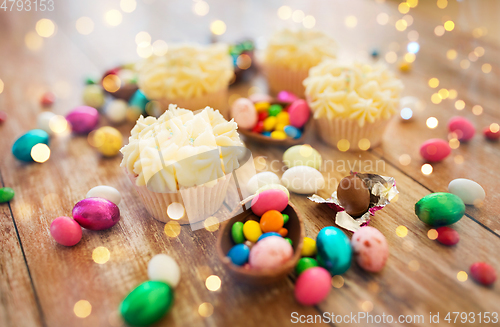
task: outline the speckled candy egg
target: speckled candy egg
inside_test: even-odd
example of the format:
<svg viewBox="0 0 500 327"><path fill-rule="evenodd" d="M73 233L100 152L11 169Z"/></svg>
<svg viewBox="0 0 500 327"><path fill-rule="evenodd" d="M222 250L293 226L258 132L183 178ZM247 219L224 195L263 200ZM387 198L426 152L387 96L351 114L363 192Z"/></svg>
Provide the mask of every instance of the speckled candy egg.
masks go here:
<svg viewBox="0 0 500 327"><path fill-rule="evenodd" d="M436 162L444 160L451 152L451 147L450 149L449 143L444 140L440 139L430 139L423 143L420 148L420 153L422 157L426 160L430 162Z"/></svg>
<svg viewBox="0 0 500 327"><path fill-rule="evenodd" d="M116 189L110 186L102 185L93 188L87 193L86 198L88 198L97 197L106 199L112 202L117 205L121 202L121 196L120 192Z"/></svg>
<svg viewBox="0 0 500 327"><path fill-rule="evenodd" d="M317 304L326 298L330 291L332 285L330 273L325 269L321 267L312 267L301 273L296 282L294 291L296 300L303 305L311 306Z"/></svg>
<svg viewBox="0 0 500 327"><path fill-rule="evenodd" d="M297 128L302 128L307 122L309 118L310 114L310 110L308 106L306 100L300 99L295 101L289 106L288 111L291 125Z"/></svg>
<svg viewBox="0 0 500 327"><path fill-rule="evenodd" d="M258 118L257 112L253 103L249 99L245 98L239 98L232 104L231 111L231 116L241 129L250 130L257 124Z"/></svg>
<svg viewBox="0 0 500 327"><path fill-rule="evenodd" d="M277 189L270 189L260 193L254 198L252 200L251 204L251 208L254 214L260 217L266 212L270 210L276 210L280 212L286 208L288 204L288 197L284 191Z"/></svg>
<svg viewBox="0 0 500 327"><path fill-rule="evenodd" d="M373 227L365 226L357 230L352 236L351 243L355 256L356 261L361 268L370 272L378 272L382 270L388 258L389 254L388 244L385 237L380 231Z"/></svg>
<svg viewBox="0 0 500 327"><path fill-rule="evenodd" d="M19 160L27 162L32 162L31 149L37 144L41 143L49 145L49 137L48 133L42 130L38 129L34 129L29 131L20 137L16 140L12 147L12 154Z"/></svg>
<svg viewBox="0 0 500 327"><path fill-rule="evenodd" d="M271 172L262 172L255 175L250 178L247 184L247 191L251 194L255 194L257 190L264 186L274 184L280 184L280 179L275 173Z"/></svg>
<svg viewBox="0 0 500 327"><path fill-rule="evenodd" d="M339 229L335 227L329 226L324 228L318 233L316 242L317 250L317 260L319 265L327 269L332 276L342 274L348 270L351 264L352 256L352 250L350 242L347 236Z"/></svg>
<svg viewBox="0 0 500 327"><path fill-rule="evenodd" d="M449 225L455 223L461 219L465 213L465 203L457 196L450 193L443 193L439 192L430 194L424 197L415 204L415 212L419 219L431 226L437 226L437 227Z"/></svg>
<svg viewBox="0 0 500 327"><path fill-rule="evenodd" d="M486 195L484 189L476 182L468 179L460 178L451 181L448 186L449 192L456 195L467 205L472 205L481 203L485 198Z"/></svg>
<svg viewBox="0 0 500 327"><path fill-rule="evenodd" d="M450 133L454 133L457 135L457 139L463 142L470 141L468 140L472 139L475 133L475 128L473 124L467 119L463 117L452 117L448 123L448 129Z"/></svg>
<svg viewBox="0 0 500 327"><path fill-rule="evenodd" d="M148 276L150 280L162 281L168 284L174 288L178 285L181 275L179 266L175 260L171 257L165 254L157 254L149 261L147 270Z"/></svg>
<svg viewBox="0 0 500 327"><path fill-rule="evenodd" d="M92 131L97 125L99 120L99 116L98 112L95 108L87 106L79 106L72 110L66 117L66 119L71 126L73 132L80 134L86 134Z"/></svg>
<svg viewBox="0 0 500 327"><path fill-rule="evenodd" d="M281 237L275 236L271 236L263 239L255 244L250 251L249 262L252 269L271 269L279 267L292 258L293 254L293 249L289 242Z"/></svg>
<svg viewBox="0 0 500 327"><path fill-rule="evenodd" d="M317 170L311 167L307 166L295 166L285 171L282 177L281 181L284 186L290 191L299 194L311 194L315 193L324 186L325 182L323 175Z"/></svg>
<svg viewBox="0 0 500 327"><path fill-rule="evenodd" d="M296 145L289 148L284 152L283 157L283 162L287 167L291 168L297 166L308 166L319 170L321 166L322 160L321 154L315 149L308 145Z"/></svg>
<svg viewBox="0 0 500 327"><path fill-rule="evenodd" d="M82 236L82 229L80 225L73 219L69 217L62 216L57 218L51 223L50 228L50 233L56 242L62 245L67 246L73 246L77 244L81 240Z"/></svg>
<svg viewBox="0 0 500 327"><path fill-rule="evenodd" d="M74 219L84 228L92 230L102 230L110 228L118 222L120 218L120 212L118 207L110 201L102 198L87 198L77 203L73 209L72 214Z"/></svg>

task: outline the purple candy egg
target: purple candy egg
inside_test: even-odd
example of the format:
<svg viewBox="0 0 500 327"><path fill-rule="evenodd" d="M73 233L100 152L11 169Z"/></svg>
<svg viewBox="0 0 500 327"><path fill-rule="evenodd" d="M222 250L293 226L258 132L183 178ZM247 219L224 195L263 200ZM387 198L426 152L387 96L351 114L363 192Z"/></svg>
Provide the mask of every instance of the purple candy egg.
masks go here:
<svg viewBox="0 0 500 327"><path fill-rule="evenodd" d="M66 116L66 120L68 121L71 126L73 132L80 134L85 134L91 132L96 127L98 123L99 117L98 111L94 108L87 106L79 106L73 110Z"/></svg>
<svg viewBox="0 0 500 327"><path fill-rule="evenodd" d="M73 209L72 214L75 221L79 223L83 227L92 230L102 230L110 228L118 222L120 218L120 212L118 207L112 202L102 198L93 197L84 199L77 203Z"/></svg>

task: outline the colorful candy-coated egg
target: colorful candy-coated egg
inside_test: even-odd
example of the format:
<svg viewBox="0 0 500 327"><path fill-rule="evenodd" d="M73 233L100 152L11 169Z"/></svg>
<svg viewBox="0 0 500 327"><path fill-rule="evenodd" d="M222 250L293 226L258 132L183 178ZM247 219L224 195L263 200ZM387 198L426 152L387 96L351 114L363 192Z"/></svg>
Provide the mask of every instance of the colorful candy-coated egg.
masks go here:
<svg viewBox="0 0 500 327"><path fill-rule="evenodd" d="M264 136L269 137L271 136L271 132L267 131L266 131L262 132L263 137Z"/></svg>
<svg viewBox="0 0 500 327"><path fill-rule="evenodd" d="M284 132L290 137L294 139L298 139L302 136L302 132L294 126L288 125L284 127Z"/></svg>
<svg viewBox="0 0 500 327"><path fill-rule="evenodd" d="M301 256L305 257L314 256L317 252L316 241L313 239L309 237L304 237L302 250L301 252Z"/></svg>
<svg viewBox="0 0 500 327"><path fill-rule="evenodd" d="M415 204L415 212L419 219L425 223L432 226L444 226L453 224L460 220L465 213L465 203L457 196L450 193L433 193L424 197Z"/></svg>
<svg viewBox="0 0 500 327"><path fill-rule="evenodd" d="M293 248L287 241L280 236L270 236L255 244L255 246L251 249L249 259L250 266L255 269L271 269L279 267L289 260L290 260L293 255Z"/></svg>
<svg viewBox="0 0 500 327"><path fill-rule="evenodd" d="M351 264L352 256L352 248L348 237L339 229L335 227L330 226L322 229L318 234L316 242L317 246L317 258L319 265L327 269L332 276L342 274L348 270Z"/></svg>
<svg viewBox="0 0 500 327"><path fill-rule="evenodd" d="M276 210L280 212L286 208L288 204L288 197L286 193L281 190L277 189L270 189L260 193L254 198L252 199L251 206L253 213L260 217L266 212L270 210Z"/></svg>
<svg viewBox="0 0 500 327"><path fill-rule="evenodd" d="M270 116L264 120L264 130L270 132L268 131L272 131L275 128L277 121L276 117Z"/></svg>
<svg viewBox="0 0 500 327"><path fill-rule="evenodd" d="M263 111L263 112L258 113L258 121L263 121L267 118L269 117L269 113L267 111Z"/></svg>
<svg viewBox="0 0 500 327"><path fill-rule="evenodd" d="M331 288L331 277L328 271L321 267L311 267L303 272L297 279L295 286L295 298L300 304L308 306L316 305L325 299L329 293Z"/></svg>
<svg viewBox="0 0 500 327"><path fill-rule="evenodd" d="M131 292L127 296L122 302L119 309L121 315L127 324L131 326L148 326L153 324L160 320L169 310L171 308L174 301L174 292L171 286L161 281L148 281L139 285Z"/></svg>
<svg viewBox="0 0 500 327"><path fill-rule="evenodd" d="M286 103L290 103L299 99L294 93L287 91L280 91L277 95L277 101Z"/></svg>
<svg viewBox="0 0 500 327"><path fill-rule="evenodd" d="M232 225L231 232L232 238L233 240L236 244L240 244L245 242L245 237L243 231L243 226L244 226L243 222L236 222Z"/></svg>
<svg viewBox="0 0 500 327"><path fill-rule="evenodd" d="M479 204L484 200L486 195L484 189L476 182L468 179L460 178L451 181L448 186L449 192L458 196L466 205L470 205Z"/></svg>
<svg viewBox="0 0 500 327"><path fill-rule="evenodd" d="M297 274L298 275L302 274L305 270L310 269L308 268L318 267L317 259L316 261L314 258L304 257L302 258L300 258L295 268L295 270Z"/></svg>
<svg viewBox="0 0 500 327"><path fill-rule="evenodd" d="M287 135L285 134L287 133L284 133L284 128L286 127L286 125L279 123L277 123L275 129L275 131L278 131L283 132L285 136L285 139Z"/></svg>
<svg viewBox="0 0 500 327"><path fill-rule="evenodd" d="M105 126L96 130L92 136L93 140L93 144L101 154L107 157L111 157L117 155L123 144L122 138L122 134L115 128L109 126Z"/></svg>
<svg viewBox="0 0 500 327"><path fill-rule="evenodd" d="M283 157L283 162L287 167L291 168L297 166L308 166L319 170L322 162L322 158L319 152L315 149L308 145L296 145L289 148L284 152Z"/></svg>
<svg viewBox="0 0 500 327"><path fill-rule="evenodd" d="M271 172L262 172L255 175L250 178L247 184L247 191L252 194L256 193L257 190L262 187L267 185L276 184L280 184L280 179L275 173Z"/></svg>
<svg viewBox="0 0 500 327"><path fill-rule="evenodd" d="M102 89L99 85L93 84L85 86L85 87L83 91L83 103L87 106L89 106L95 108L101 108L104 104L105 100L104 93Z"/></svg>
<svg viewBox="0 0 500 327"><path fill-rule="evenodd" d="M80 134L85 134L91 132L97 125L99 120L99 116L98 112L95 108L87 106L79 106L72 110L66 117L66 119L71 126L73 132Z"/></svg>
<svg viewBox="0 0 500 327"><path fill-rule="evenodd" d="M252 130L252 132L257 133L262 133L264 130L264 125L263 121L261 121L257 122L257 123Z"/></svg>
<svg viewBox="0 0 500 327"><path fill-rule="evenodd" d="M55 241L60 244L66 246L73 246L77 244L81 240L82 236L82 229L80 225L73 219L68 217L63 216L57 218L51 223L50 228L50 232Z"/></svg>
<svg viewBox="0 0 500 327"><path fill-rule="evenodd" d="M270 103L268 102L258 102L254 104L255 108L259 113L263 112L267 112L270 107Z"/></svg>
<svg viewBox="0 0 500 327"><path fill-rule="evenodd" d="M40 100L40 104L45 107L52 106L55 101L55 97L54 93L50 92L45 92L42 96Z"/></svg>
<svg viewBox="0 0 500 327"><path fill-rule="evenodd" d="M57 115L50 111L45 111L38 114L37 119L37 128L40 129L44 131L50 135L54 134L53 133L52 129L50 127L50 122L52 118L57 117L55 116Z"/></svg>
<svg viewBox="0 0 500 327"><path fill-rule="evenodd" d="M263 233L272 232L276 232L278 233L281 228L282 228L284 223L282 213L276 210L269 210L263 214L260 220L260 227Z"/></svg>
<svg viewBox="0 0 500 327"><path fill-rule="evenodd" d="M289 106L288 111L290 119L290 124L297 128L302 128L307 122L309 120L310 112L309 105L308 107L306 100L300 99L295 101Z"/></svg>
<svg viewBox="0 0 500 327"><path fill-rule="evenodd" d="M274 232L269 232L262 234L258 239L258 241L260 241L265 238L268 237L272 236L276 236L280 237L282 236L278 233Z"/></svg>
<svg viewBox="0 0 500 327"><path fill-rule="evenodd" d="M12 147L12 154L19 160L27 162L32 162L31 150L35 145L40 143L44 144L49 145L49 137L48 133L42 130L38 129L34 129L29 131L20 137L16 140Z"/></svg>
<svg viewBox="0 0 500 327"><path fill-rule="evenodd" d="M249 99L254 103L262 103L262 102L266 103L270 103L273 99L270 95L261 93L254 93L249 96Z"/></svg>
<svg viewBox="0 0 500 327"><path fill-rule="evenodd" d="M457 117L453 117L449 120L448 125L448 129L450 133L454 133L457 135L457 139L463 142L470 141L468 140L472 139L475 133L475 128L473 124L467 119L463 117Z"/></svg>
<svg viewBox="0 0 500 327"><path fill-rule="evenodd" d="M255 193L257 194L270 189L277 189L282 190L285 194L286 192L287 197L290 198L290 194L287 188L280 184L268 184L270 185L266 185L258 189Z"/></svg>
<svg viewBox="0 0 500 327"><path fill-rule="evenodd" d="M138 108L141 112L145 112L146 110L146 105L148 104L149 100L145 95L139 88L132 96L129 101L129 106L132 107Z"/></svg>
<svg viewBox="0 0 500 327"><path fill-rule="evenodd" d="M6 121L8 116L7 117L7 113L3 111L0 110L0 124Z"/></svg>
<svg viewBox="0 0 500 327"><path fill-rule="evenodd" d="M283 140L287 138L287 136L285 132L277 130L276 130L272 132L270 136L274 139Z"/></svg>
<svg viewBox="0 0 500 327"><path fill-rule="evenodd" d="M322 188L325 182L323 175L319 171L314 168L307 166L295 166L285 171L285 172L282 176L281 182L289 191L300 194L309 194L316 193L317 190Z"/></svg>
<svg viewBox="0 0 500 327"><path fill-rule="evenodd" d="M411 63L404 60L403 60L398 63L398 67L400 71L405 73L411 71L412 67L412 65Z"/></svg>
<svg viewBox="0 0 500 327"><path fill-rule="evenodd" d="M108 119L111 123L118 124L125 122L127 115L128 103L125 101L121 99L117 99L110 101L105 110L105 114Z"/></svg>
<svg viewBox="0 0 500 327"><path fill-rule="evenodd" d="M497 274L494 268L488 264L484 262L477 262L473 264L472 264L470 268L470 272L473 279L477 281L479 283L487 286L491 285L496 281L497 275Z"/></svg>
<svg viewBox="0 0 500 327"><path fill-rule="evenodd" d="M157 254L149 261L147 271L149 280L160 281L165 282L173 288L177 286L180 280L181 275L179 266L175 260L171 257L165 254Z"/></svg>
<svg viewBox="0 0 500 327"><path fill-rule="evenodd" d="M382 270L389 256L389 250L387 241L384 235L380 231L375 228L367 226L364 226L357 230L353 235L351 241L352 248L355 255L356 261L360 267L366 271L373 272L378 272Z"/></svg>
<svg viewBox="0 0 500 327"><path fill-rule="evenodd" d="M282 237L286 237L288 234L288 230L285 228L281 228L278 232Z"/></svg>
<svg viewBox="0 0 500 327"><path fill-rule="evenodd" d="M4 188L0 188L0 203L4 203L8 202L14 198L15 193L13 189L9 187L2 187Z"/></svg>
<svg viewBox="0 0 500 327"><path fill-rule="evenodd" d="M231 111L231 116L238 125L238 129L239 128L247 130L251 130L257 123L258 119L257 112L253 103L249 99L245 98L239 98L232 104Z"/></svg>
<svg viewBox="0 0 500 327"><path fill-rule="evenodd" d="M284 224L286 224L289 220L289 215L285 214L281 214L283 215Z"/></svg>
<svg viewBox="0 0 500 327"><path fill-rule="evenodd" d="M447 226L443 226L436 229L437 234L438 232L437 241L440 243L444 245L450 246L454 245L458 243L460 239L459 233L455 230Z"/></svg>
<svg viewBox="0 0 500 327"><path fill-rule="evenodd" d="M484 135L488 140L495 141L500 139L500 128L498 128L498 124L494 125L492 124L484 129L483 132ZM1 117L0 119L1 121Z"/></svg>
<svg viewBox="0 0 500 327"><path fill-rule="evenodd" d="M252 220L248 220L248 221L244 223L243 230L244 235L246 239L252 242L257 242L259 237L262 235L262 231L260 227L259 222Z"/></svg>
<svg viewBox="0 0 500 327"><path fill-rule="evenodd" d="M437 162L443 160L451 153L451 149L448 142L441 139L430 139L423 143L420 148L420 153L422 157L426 160L430 162Z"/></svg>
<svg viewBox="0 0 500 327"><path fill-rule="evenodd" d="M113 187L104 185L100 185L95 187L88 191L86 198L97 197L106 199L112 202L117 205L121 202L121 195L119 191Z"/></svg>
<svg viewBox="0 0 500 327"><path fill-rule="evenodd" d="M286 242L287 240L292 247L293 245L293 241L289 238L285 238Z"/></svg>
<svg viewBox="0 0 500 327"><path fill-rule="evenodd" d="M285 126L290 124L289 113L284 111L282 111L276 115L277 121L278 124L282 124L285 125Z"/></svg>
<svg viewBox="0 0 500 327"><path fill-rule="evenodd" d="M120 218L120 212L118 207L111 201L101 198L87 198L78 202L73 209L72 214L74 219L84 228L92 230L102 230L110 228L118 222Z"/></svg>
<svg viewBox="0 0 500 327"><path fill-rule="evenodd" d="M248 262L248 260L250 253L250 249L247 245L243 244L238 244L234 246L233 246L228 253L228 257L229 257L233 264L240 266L241 266Z"/></svg>
<svg viewBox="0 0 500 327"><path fill-rule="evenodd" d="M283 108L281 105L278 104L274 104L270 106L268 112L269 112L269 116L276 116L280 113L282 112Z"/></svg>

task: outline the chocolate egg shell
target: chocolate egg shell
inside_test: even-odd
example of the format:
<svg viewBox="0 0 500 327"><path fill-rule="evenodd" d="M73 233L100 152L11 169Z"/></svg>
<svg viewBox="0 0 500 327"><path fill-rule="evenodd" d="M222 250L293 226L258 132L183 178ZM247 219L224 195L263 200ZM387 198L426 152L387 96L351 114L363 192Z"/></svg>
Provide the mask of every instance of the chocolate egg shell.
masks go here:
<svg viewBox="0 0 500 327"><path fill-rule="evenodd" d="M118 222L120 218L120 212L118 207L112 202L103 198L93 197L95 198L86 198L77 203L73 209L72 214L74 219L84 228L92 230L102 230L110 228Z"/></svg>
<svg viewBox="0 0 500 327"><path fill-rule="evenodd" d="M359 217L365 213L368 209L370 204L370 192L365 182L359 177L355 175L351 175L346 177L341 180L338 186L337 191L337 196L341 206L344 208L347 213L353 217Z"/></svg>

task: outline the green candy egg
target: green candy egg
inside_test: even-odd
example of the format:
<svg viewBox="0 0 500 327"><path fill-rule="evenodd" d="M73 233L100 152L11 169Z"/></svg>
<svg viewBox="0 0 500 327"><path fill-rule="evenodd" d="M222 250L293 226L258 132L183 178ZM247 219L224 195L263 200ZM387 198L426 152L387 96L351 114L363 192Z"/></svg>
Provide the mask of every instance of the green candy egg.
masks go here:
<svg viewBox="0 0 500 327"><path fill-rule="evenodd" d="M321 166L322 160L320 153L309 145L296 145L289 148L284 152L283 157L283 163L289 168L297 166L308 166L319 170Z"/></svg>
<svg viewBox="0 0 500 327"><path fill-rule="evenodd" d="M232 238L233 240L236 244L240 244L244 242L245 240L243 229L244 224L241 222L237 222L233 224L231 231Z"/></svg>
<svg viewBox="0 0 500 327"><path fill-rule="evenodd" d="M285 214L282 214L284 223L285 225L289 220L289 215Z"/></svg>
<svg viewBox="0 0 500 327"><path fill-rule="evenodd" d="M313 258L308 257L304 257L300 259L299 260L295 268L297 275L299 275L306 270L313 267L317 267L318 265L318 261Z"/></svg>
<svg viewBox="0 0 500 327"><path fill-rule="evenodd" d="M352 256L352 250L349 238L340 229L330 226L322 229L318 234L316 242L317 250L317 258L318 264L328 270L332 276L342 274L348 270L351 264Z"/></svg>
<svg viewBox="0 0 500 327"><path fill-rule="evenodd" d="M437 227L450 225L460 220L465 213L465 203L457 196L450 193L433 193L424 197L415 204L415 212L419 219L429 225Z"/></svg>
<svg viewBox="0 0 500 327"><path fill-rule="evenodd" d="M8 187L3 187L5 188L0 188L0 203L4 203L9 201L14 197L15 193L13 189Z"/></svg>
<svg viewBox="0 0 500 327"><path fill-rule="evenodd" d="M119 310L126 323L132 326L148 326L160 320L172 306L174 299L174 293L171 287L166 283L158 281L147 281L136 287L121 303Z"/></svg>
<svg viewBox="0 0 500 327"><path fill-rule="evenodd" d="M292 247L293 245L293 241L289 238L285 238L285 240L287 240L289 242Z"/></svg>
<svg viewBox="0 0 500 327"><path fill-rule="evenodd" d="M48 133L42 130L38 129L34 129L29 131L20 137L16 140L12 147L12 154L19 160L27 162L33 162L31 155L31 149L37 144L41 143L49 145L49 137Z"/></svg>
<svg viewBox="0 0 500 327"><path fill-rule="evenodd" d="M274 104L270 106L269 111L269 116L277 116L283 109L281 105L278 104Z"/></svg>

